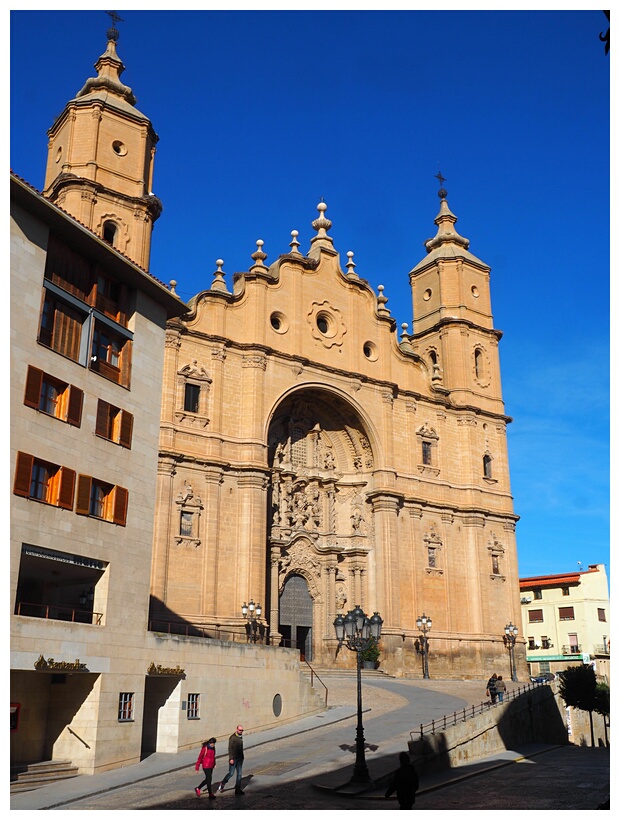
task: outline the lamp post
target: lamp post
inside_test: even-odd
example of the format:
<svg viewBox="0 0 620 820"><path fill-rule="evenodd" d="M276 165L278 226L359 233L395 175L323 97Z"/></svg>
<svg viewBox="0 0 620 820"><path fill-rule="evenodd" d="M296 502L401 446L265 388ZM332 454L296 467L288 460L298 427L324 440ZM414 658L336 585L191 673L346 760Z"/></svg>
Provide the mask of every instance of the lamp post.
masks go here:
<svg viewBox="0 0 620 820"><path fill-rule="evenodd" d="M507 647L509 652L511 672L511 680L516 683L517 679L516 668L514 657L514 649L518 632L518 628L511 623L505 626L504 642Z"/></svg>
<svg viewBox="0 0 620 820"><path fill-rule="evenodd" d="M374 641L379 641L383 620L376 611L369 619L359 605L353 610L349 611L345 617L338 615L334 622L334 626L339 646L344 643L348 649L357 653L357 720L356 743L356 758L351 782L358 783L370 783L370 777L365 759L365 741L363 732L362 717L361 660L362 652Z"/></svg>
<svg viewBox="0 0 620 820"><path fill-rule="evenodd" d="M421 644L422 642L423 665L423 676L426 680L430 678L428 667L428 643L427 634L430 630L432 626L432 619L424 614L422 616L418 617L416 623L417 627L422 633L422 637Z"/></svg>
<svg viewBox="0 0 620 820"><path fill-rule="evenodd" d="M247 641L255 643L260 639L259 628L259 621L262 611L260 603L255 604L251 598L249 604L243 603L241 609L243 617L247 620Z"/></svg>

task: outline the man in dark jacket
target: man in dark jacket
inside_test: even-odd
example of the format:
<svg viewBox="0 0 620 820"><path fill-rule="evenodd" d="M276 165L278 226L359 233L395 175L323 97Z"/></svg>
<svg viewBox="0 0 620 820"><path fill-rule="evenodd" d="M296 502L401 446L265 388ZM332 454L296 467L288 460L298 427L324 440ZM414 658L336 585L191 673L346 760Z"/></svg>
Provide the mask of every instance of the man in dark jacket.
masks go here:
<svg viewBox="0 0 620 820"><path fill-rule="evenodd" d="M230 779L236 770L235 792L236 796L245 794L241 788L242 768L244 759L243 742L243 726L238 725L235 732L229 738L228 748L229 766L229 770L227 774L221 782L218 788L218 792L222 792L226 784Z"/></svg>
<svg viewBox="0 0 620 820"><path fill-rule="evenodd" d="M387 799L395 790L400 809L412 809L415 802L415 795L419 787L419 780L415 769L410 760L407 752L401 752L399 755L400 768L393 775L388 788L384 794Z"/></svg>

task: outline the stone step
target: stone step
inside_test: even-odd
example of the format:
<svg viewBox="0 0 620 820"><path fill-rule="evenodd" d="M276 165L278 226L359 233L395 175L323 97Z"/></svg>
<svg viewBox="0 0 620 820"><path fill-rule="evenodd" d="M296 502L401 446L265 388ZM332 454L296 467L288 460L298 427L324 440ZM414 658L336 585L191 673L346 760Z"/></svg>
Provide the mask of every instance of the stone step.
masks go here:
<svg viewBox="0 0 620 820"><path fill-rule="evenodd" d="M16 764L11 767L11 780L10 789L11 793L32 790L49 784L78 776L78 768L69 761L44 761L27 764Z"/></svg>

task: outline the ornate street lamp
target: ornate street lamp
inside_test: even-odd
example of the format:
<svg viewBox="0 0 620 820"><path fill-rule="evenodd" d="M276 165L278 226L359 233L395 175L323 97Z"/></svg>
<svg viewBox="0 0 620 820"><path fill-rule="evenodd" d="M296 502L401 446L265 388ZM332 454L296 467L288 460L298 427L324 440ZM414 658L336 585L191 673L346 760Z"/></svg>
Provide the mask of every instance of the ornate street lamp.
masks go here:
<svg viewBox="0 0 620 820"><path fill-rule="evenodd" d="M370 783L371 781L365 759L365 741L363 732L362 717L361 660L362 654L372 642L379 642L383 620L376 611L369 619L359 605L344 616L338 615L334 622L334 626L339 646L343 644L350 650L357 652L357 721L356 744L356 759L351 782L360 783Z"/></svg>
<svg viewBox="0 0 620 820"><path fill-rule="evenodd" d="M249 604L243 603L241 609L243 617L246 619L247 623L246 629L248 642L256 643L260 638L260 629L259 620L262 613L262 609L260 603L255 604L251 598Z"/></svg>
<svg viewBox="0 0 620 820"><path fill-rule="evenodd" d="M422 633L421 641L423 658L423 676L425 679L429 679L428 661L428 641L427 634L430 630L432 626L432 619L424 614L422 616L418 617L416 623L417 627Z"/></svg>
<svg viewBox="0 0 620 820"><path fill-rule="evenodd" d="M514 656L514 649L518 633L518 628L511 623L505 626L505 633L503 637L504 642L509 652L511 673L511 680L514 682L518 681Z"/></svg>

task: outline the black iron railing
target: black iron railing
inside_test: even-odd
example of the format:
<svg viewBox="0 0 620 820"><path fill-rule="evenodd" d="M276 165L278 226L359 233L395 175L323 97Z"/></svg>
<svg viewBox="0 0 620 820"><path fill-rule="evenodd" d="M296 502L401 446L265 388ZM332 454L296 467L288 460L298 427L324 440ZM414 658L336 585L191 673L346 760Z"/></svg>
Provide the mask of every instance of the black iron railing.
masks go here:
<svg viewBox="0 0 620 820"><path fill-rule="evenodd" d="M445 731L449 726L454 726L461 722L465 722L491 709L510 701L535 688L544 685L543 683L532 683L521 685L509 693L505 692L502 703L498 699L494 704L490 701L482 702L478 705L474 705L433 720L425 724L420 724L419 731L412 731L410 735L412 742L417 735L421 740L425 734L430 734L434 735L437 732Z"/></svg>

